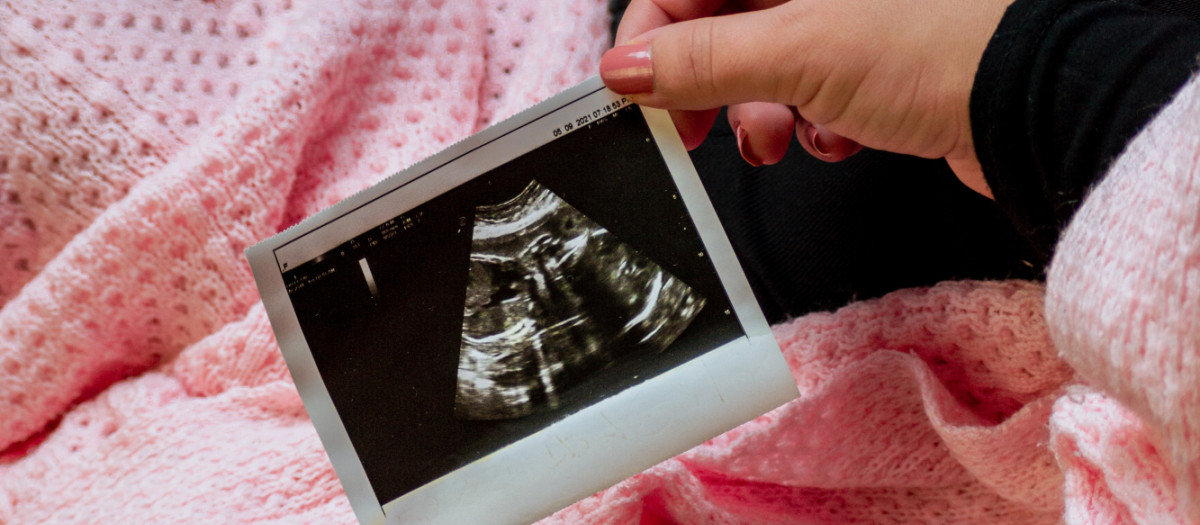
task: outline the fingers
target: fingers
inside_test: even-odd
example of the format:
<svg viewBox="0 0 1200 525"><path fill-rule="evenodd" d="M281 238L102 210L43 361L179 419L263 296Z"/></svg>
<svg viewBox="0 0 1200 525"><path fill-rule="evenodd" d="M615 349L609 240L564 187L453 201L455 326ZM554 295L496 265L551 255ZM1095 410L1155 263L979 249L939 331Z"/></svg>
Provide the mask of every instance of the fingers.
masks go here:
<svg viewBox="0 0 1200 525"><path fill-rule="evenodd" d="M617 47L605 53L600 64L601 75L608 88L631 97L638 104L672 109L671 115L687 149L693 149L703 142L720 106L730 105L729 117L742 157L755 166L776 163L784 157L793 129L805 150L817 158L831 162L841 161L862 149L859 144L806 121L783 104L762 101L791 102L797 90L779 88L797 84L795 74L801 67L795 49L805 49L802 43L787 37L802 32L789 25L780 0L742 0L740 7L754 11L709 18L712 14L737 11L723 0L634 0L628 7L616 37Z"/></svg>
<svg viewBox="0 0 1200 525"><path fill-rule="evenodd" d="M627 8L615 38L615 42L620 45L635 37L653 29L678 21L704 17L712 15L724 4L726 0L633 0ZM704 111L672 111L671 116L687 150L695 149L703 142L719 111L711 109ZM607 67L610 71L630 67L636 69L639 63L636 56L632 57L610 54L608 60L602 68ZM619 88L623 79L631 78L634 84L625 83L622 89L626 91L639 92L651 88L637 85L639 77L635 75L631 77L617 77L614 81Z"/></svg>
<svg viewBox="0 0 1200 525"><path fill-rule="evenodd" d="M615 42L618 46L626 43L630 40L649 31L678 21L689 20L711 16L724 4L726 0L633 0L626 9L615 37Z"/></svg>
<svg viewBox="0 0 1200 525"><path fill-rule="evenodd" d="M625 10L614 40L616 45L621 45L653 29L676 22L696 19L719 14L766 9L783 3L788 0L632 0Z"/></svg>
<svg viewBox="0 0 1200 525"><path fill-rule="evenodd" d="M839 162L861 151L862 146L858 143L830 131L822 126L813 124L805 120L801 119L796 122L795 132L798 140L803 148L815 158L829 162Z"/></svg>
<svg viewBox="0 0 1200 525"><path fill-rule="evenodd" d="M670 114L674 123L685 146L690 151L699 146L705 139L719 113L719 109L697 111L671 111Z"/></svg>
<svg viewBox="0 0 1200 525"><path fill-rule="evenodd" d="M730 106L728 116L736 137L739 150L746 161L755 166L775 164L784 157L794 131L803 149L816 158L828 162L839 162L861 151L862 146L855 142L830 131L823 126L813 124L805 119L793 108L775 103L751 102Z"/></svg>
<svg viewBox="0 0 1200 525"><path fill-rule="evenodd" d="M782 104L761 102L750 102L730 106L727 115L731 128L734 132L739 150L745 160L753 166L769 165L777 163L785 156L796 123L792 111Z"/></svg>
<svg viewBox="0 0 1200 525"><path fill-rule="evenodd" d="M782 17L778 11L790 7L786 5L772 9L680 22L660 27L638 37L631 43L609 50L601 60L601 76L610 89L630 96L637 103L668 109L710 109L730 104L757 100L785 102L780 97L793 95L792 90L779 87L796 85L793 74L802 64L797 63L797 49L806 49L801 43L791 41L791 36L804 33L780 26Z"/></svg>
<svg viewBox="0 0 1200 525"><path fill-rule="evenodd" d="M627 8L615 38L618 47L648 32L673 23L744 10L756 10L776 6L786 0L741 0L737 6L727 0L633 0ZM743 156L756 165L778 162L786 151L792 125L791 118L782 107L774 107L774 115L759 108L731 109L731 118L746 118L746 125L741 128L739 146L743 151ZM652 72L648 66L649 56L647 45L615 53L606 54L601 66L602 74L610 88L623 93L637 93L653 91ZM716 109L706 108L698 111L671 110L672 118L686 147L690 150L702 144L718 113ZM770 104L763 104L761 108L772 108Z"/></svg>
<svg viewBox="0 0 1200 525"><path fill-rule="evenodd" d="M983 174L981 165L977 158L973 155L965 155L961 156L950 156L946 157L947 162L951 169L962 183L969 188L986 197L995 200L994 195Z"/></svg>

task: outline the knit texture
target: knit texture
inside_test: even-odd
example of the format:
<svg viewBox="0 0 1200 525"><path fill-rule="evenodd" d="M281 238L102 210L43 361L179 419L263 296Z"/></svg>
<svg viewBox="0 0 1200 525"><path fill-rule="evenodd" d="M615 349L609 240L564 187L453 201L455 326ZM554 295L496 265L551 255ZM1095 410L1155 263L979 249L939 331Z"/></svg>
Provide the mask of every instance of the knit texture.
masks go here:
<svg viewBox="0 0 1200 525"><path fill-rule="evenodd" d="M7 2L0 7L0 339L0 523L353 522L353 517L278 354L242 251L247 246L496 121L594 74L609 22L603 0L541 4L495 1L146 1L114 2Z"/></svg>
<svg viewBox="0 0 1200 525"><path fill-rule="evenodd" d="M813 314L774 328L801 391L801 398L555 515L545 523L630 523L625 516L658 515L652 523L718 524L849 523L907 524L918 523L1056 523L1062 514L1062 474L1046 445L1050 436L1046 424L1054 402L1073 372L1056 357L1041 317L1042 289L1036 284L1016 281L1001 283L945 283L932 288L897 292L878 300L853 304L831 314Z"/></svg>
<svg viewBox="0 0 1200 525"><path fill-rule="evenodd" d="M1156 488L1136 484L1140 481L1106 473L1106 478L1120 480L1109 494L1068 491L1068 498L1104 498L1127 505L1172 495L1178 496L1179 512L1200 524L1200 88L1195 78L1129 146L1106 179L1095 189L1063 236L1049 276L1047 317L1054 329L1054 339L1064 358L1077 368L1082 377L1139 416L1147 432L1143 453L1127 458L1133 465L1144 464L1148 454L1165 463L1160 475L1175 482ZM1113 445L1133 423L1120 424L1113 430L1095 424L1095 411L1088 411L1076 422L1079 446L1099 452ZM1149 518L1135 520L1140 523L1166 523Z"/></svg>
<svg viewBox="0 0 1200 525"><path fill-rule="evenodd" d="M63 1L0 3L0 396L0 523L354 523L353 514L290 379L241 252L245 247L517 110L593 74L608 36L602 0L537 4L483 0L150 2ZM803 396L759 418L556 513L542 523L653 524L936 523L1184 523L1197 517L1197 383L1200 197L1200 83L1193 81L1116 163L1063 238L1047 287L1025 282L960 282L904 291L774 327Z"/></svg>

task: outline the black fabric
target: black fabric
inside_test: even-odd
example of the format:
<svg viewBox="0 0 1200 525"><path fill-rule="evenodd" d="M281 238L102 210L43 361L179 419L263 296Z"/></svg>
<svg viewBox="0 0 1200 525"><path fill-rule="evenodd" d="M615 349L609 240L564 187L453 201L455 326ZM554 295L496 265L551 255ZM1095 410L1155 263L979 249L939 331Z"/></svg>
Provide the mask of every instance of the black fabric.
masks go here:
<svg viewBox="0 0 1200 525"><path fill-rule="evenodd" d="M1130 0L1137 4L1162 14L1174 15L1188 18L1194 21L1200 21L1200 1L1194 0Z"/></svg>
<svg viewBox="0 0 1200 525"><path fill-rule="evenodd" d="M1200 10L1194 0L1156 0L1136 2L1057 0L1018 0L1009 7L985 51L975 80L970 106L975 147L986 178L1000 206L1034 246L1038 265L1047 263L1059 235L1087 193L1132 138L1172 97L1197 68L1200 51L1200 26L1194 18Z"/></svg>
<svg viewBox="0 0 1200 525"><path fill-rule="evenodd" d="M610 17L610 23L609 42L610 46L614 45L617 30L621 21L631 0L609 0L608 5L608 10Z"/></svg>
<svg viewBox="0 0 1200 525"><path fill-rule="evenodd" d="M834 309L855 300L877 297L897 289L930 285L949 279L975 279L1036 278L1043 270L1031 262L1032 252L994 203L962 185L944 162L868 150L834 165L811 158L794 140L785 159L777 165L753 168L741 158L732 132L723 114L703 144L691 155L766 317L773 322L815 311Z"/></svg>

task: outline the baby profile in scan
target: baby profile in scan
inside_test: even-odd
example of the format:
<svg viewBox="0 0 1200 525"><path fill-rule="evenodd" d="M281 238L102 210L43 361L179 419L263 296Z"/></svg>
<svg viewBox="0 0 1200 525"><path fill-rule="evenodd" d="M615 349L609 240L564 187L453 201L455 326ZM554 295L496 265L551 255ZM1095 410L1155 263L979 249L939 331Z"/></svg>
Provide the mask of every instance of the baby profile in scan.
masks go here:
<svg viewBox="0 0 1200 525"><path fill-rule="evenodd" d="M541 408L557 409L563 392L585 380L592 373L622 359L646 353L658 353L670 346L698 315L706 301L696 291L537 182L532 180L518 195L502 203L477 206L474 220L454 410L456 418L486 420L519 418Z"/></svg>

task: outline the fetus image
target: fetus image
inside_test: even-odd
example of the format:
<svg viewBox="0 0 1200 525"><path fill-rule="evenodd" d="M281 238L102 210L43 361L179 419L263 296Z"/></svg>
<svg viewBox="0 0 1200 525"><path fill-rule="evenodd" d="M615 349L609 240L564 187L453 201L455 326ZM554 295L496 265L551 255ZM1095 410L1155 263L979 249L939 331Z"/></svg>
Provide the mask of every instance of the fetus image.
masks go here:
<svg viewBox="0 0 1200 525"><path fill-rule="evenodd" d="M586 380L590 374L621 360L663 351L682 334L703 308L706 300L687 285L537 182L532 180L518 195L502 203L478 206L474 220L454 410L459 419L492 420L519 418L541 408L556 409L564 392Z"/></svg>

